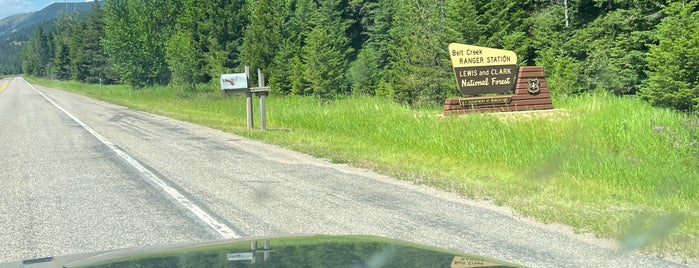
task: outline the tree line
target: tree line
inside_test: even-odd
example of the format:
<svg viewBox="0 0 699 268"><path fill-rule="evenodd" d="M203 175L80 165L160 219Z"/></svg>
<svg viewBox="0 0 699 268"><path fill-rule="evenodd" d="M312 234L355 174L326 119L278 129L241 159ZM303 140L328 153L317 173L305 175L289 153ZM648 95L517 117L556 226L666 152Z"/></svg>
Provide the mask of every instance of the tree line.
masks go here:
<svg viewBox="0 0 699 268"><path fill-rule="evenodd" d="M593 91L604 91L619 95L638 95L656 105L690 112L697 108L699 100L699 1L583 0L299 0L107 0L96 4L89 16L60 15L53 30L38 29L22 52L22 70L27 74L88 82L123 83L139 88L154 85L172 85L190 90L215 90L221 73L241 72L244 65L263 69L274 94L295 95L311 95L327 98L351 94L364 94L390 97L400 102L415 105L439 103L449 96L458 96L446 46L453 42L512 50L517 53L520 65L539 65L545 67L550 88L556 95L570 95Z"/></svg>

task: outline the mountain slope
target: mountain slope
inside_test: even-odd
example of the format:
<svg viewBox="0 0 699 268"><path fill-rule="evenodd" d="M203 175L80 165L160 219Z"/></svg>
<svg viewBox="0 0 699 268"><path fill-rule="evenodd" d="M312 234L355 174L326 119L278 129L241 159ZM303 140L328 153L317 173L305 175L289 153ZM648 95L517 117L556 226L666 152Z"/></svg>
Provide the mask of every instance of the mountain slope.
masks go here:
<svg viewBox="0 0 699 268"><path fill-rule="evenodd" d="M26 30L33 30L33 26L55 19L61 10L65 10L69 13L76 12L84 12L89 11L94 3L92 2L66 2L64 3L53 3L46 7L36 12L13 15L0 20L0 40L7 40L13 33ZM13 40L16 41L27 41L25 40Z"/></svg>
<svg viewBox="0 0 699 268"><path fill-rule="evenodd" d="M36 12L13 15L0 20L0 75L5 74L16 74L21 72L21 64L20 53L24 45L34 33L39 26L47 30L53 28L53 22L62 10L66 10L70 15L74 12L81 12L81 15L87 15L92 9L94 2L73 2L71 3L54 3Z"/></svg>

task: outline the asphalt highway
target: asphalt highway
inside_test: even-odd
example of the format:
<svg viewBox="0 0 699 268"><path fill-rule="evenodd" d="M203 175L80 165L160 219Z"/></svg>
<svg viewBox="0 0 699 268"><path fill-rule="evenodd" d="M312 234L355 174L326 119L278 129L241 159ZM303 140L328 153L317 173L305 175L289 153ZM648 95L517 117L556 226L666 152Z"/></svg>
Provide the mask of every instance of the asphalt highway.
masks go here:
<svg viewBox="0 0 699 268"><path fill-rule="evenodd" d="M680 263L636 252L619 254L615 242L575 233L568 227L543 224L517 216L509 210L483 202L469 200L454 194L401 181L365 170L331 162L219 131L106 103L71 93L29 84L23 78L0 79L0 263L32 258L114 249L231 238L294 234L368 234L400 239L489 257L533 267L686 267Z"/></svg>

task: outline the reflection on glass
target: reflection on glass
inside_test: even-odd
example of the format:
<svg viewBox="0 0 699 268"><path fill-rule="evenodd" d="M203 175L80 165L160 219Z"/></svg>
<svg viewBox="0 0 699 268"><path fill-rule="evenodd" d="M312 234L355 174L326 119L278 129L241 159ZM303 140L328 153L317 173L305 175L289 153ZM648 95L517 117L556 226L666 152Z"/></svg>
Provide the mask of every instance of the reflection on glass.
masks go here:
<svg viewBox="0 0 699 268"><path fill-rule="evenodd" d="M313 236L309 237L283 238L255 241L240 241L213 246L193 247L117 260L85 267L105 268L110 267L250 267L456 267L520 267L511 264L469 255L398 241L381 238L364 236Z"/></svg>

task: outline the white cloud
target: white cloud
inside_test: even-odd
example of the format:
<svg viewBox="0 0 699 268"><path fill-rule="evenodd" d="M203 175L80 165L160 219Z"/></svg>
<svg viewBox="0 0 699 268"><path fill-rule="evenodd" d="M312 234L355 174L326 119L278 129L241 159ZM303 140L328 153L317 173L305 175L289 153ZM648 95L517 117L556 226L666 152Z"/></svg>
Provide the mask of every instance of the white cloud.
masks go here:
<svg viewBox="0 0 699 268"><path fill-rule="evenodd" d="M0 18L5 18L5 17L21 13L36 11L37 7L36 3L34 1L20 0L0 0Z"/></svg>
<svg viewBox="0 0 699 268"><path fill-rule="evenodd" d="M13 15L23 13L33 12L38 11L54 2L80 2L84 1L89 2L93 0L0 0L0 19Z"/></svg>

